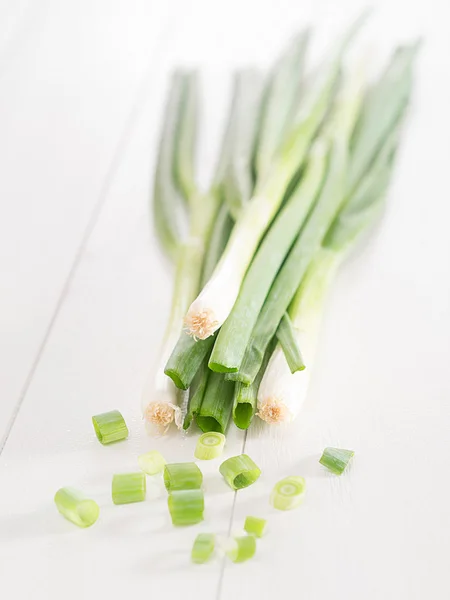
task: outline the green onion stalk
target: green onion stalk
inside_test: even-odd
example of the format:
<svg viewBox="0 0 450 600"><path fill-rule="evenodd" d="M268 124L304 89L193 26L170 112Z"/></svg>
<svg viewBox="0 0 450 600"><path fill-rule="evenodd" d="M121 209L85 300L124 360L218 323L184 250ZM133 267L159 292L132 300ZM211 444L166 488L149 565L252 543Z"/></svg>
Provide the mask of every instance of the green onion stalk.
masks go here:
<svg viewBox="0 0 450 600"><path fill-rule="evenodd" d="M155 227L160 242L166 253L176 264L175 282L170 313L155 375L148 380L143 393L142 406L145 419L150 431L164 432L174 420L181 427L181 413L178 403L178 390L164 374L164 367L183 329L183 319L187 308L199 290L205 250L220 201L218 194L213 191L205 196L199 193L196 186L194 172L194 150L197 126L198 100L198 84L196 73L176 71L172 79L162 131L155 174L153 201Z"/></svg>
<svg viewBox="0 0 450 600"><path fill-rule="evenodd" d="M358 27L354 26L323 66L317 78L310 82L300 100L298 108L278 149L270 162L270 167L263 177L258 177L252 199L244 206L236 222L229 241L221 258L211 277L187 312L185 322L190 334L197 339L203 340L213 335L222 325L229 315L238 296L245 275L260 242L282 204L287 189L306 159L310 145L327 113L339 79L341 61L343 53Z"/></svg>
<svg viewBox="0 0 450 600"><path fill-rule="evenodd" d="M290 421L298 415L306 397L317 345L325 300L329 289L346 254L355 244L362 232L372 224L381 213L392 173L395 155L410 93L412 63L415 53L415 46L397 50L384 76L367 95L352 143L350 158L347 200L330 226L317 253L307 271L290 306L289 311L307 367L305 371L292 373L279 344L272 355L258 391L258 416L270 424ZM380 126L384 136L380 138Z"/></svg>

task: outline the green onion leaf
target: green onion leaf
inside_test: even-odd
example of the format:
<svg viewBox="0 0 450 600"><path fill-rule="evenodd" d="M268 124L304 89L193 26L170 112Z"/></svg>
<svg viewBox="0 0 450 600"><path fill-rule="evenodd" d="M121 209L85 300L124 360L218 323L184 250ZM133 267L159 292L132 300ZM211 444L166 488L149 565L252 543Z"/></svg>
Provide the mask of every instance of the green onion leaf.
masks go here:
<svg viewBox="0 0 450 600"><path fill-rule="evenodd" d="M189 396L187 408L183 423L183 427L186 431L190 426L193 419L197 417L199 411L203 400L209 376L211 372L208 367L207 360L204 360L199 369L189 389Z"/></svg>
<svg viewBox="0 0 450 600"><path fill-rule="evenodd" d="M104 445L121 440L126 439L129 433L127 426L121 414L117 409L109 412L93 416L92 419L93 424L98 440Z"/></svg>
<svg viewBox="0 0 450 600"><path fill-rule="evenodd" d="M186 463L177 463L167 464L164 469L164 480L165 486L168 492L179 490L198 489L202 486L203 477L202 473L197 465L191 461Z"/></svg>
<svg viewBox="0 0 450 600"><path fill-rule="evenodd" d="M226 552L227 555L233 562L238 563L243 562L253 557L256 551L256 541L255 536L251 535L246 536L237 537L230 541L229 546Z"/></svg>
<svg viewBox="0 0 450 600"><path fill-rule="evenodd" d="M266 529L267 521L263 519L251 516L247 516L245 521L244 528L247 533L254 535L260 539L264 534Z"/></svg>
<svg viewBox="0 0 450 600"><path fill-rule="evenodd" d="M295 508L302 503L305 492L305 480L303 477L291 476L285 478L277 483L274 487L270 498L271 504L277 509L285 511Z"/></svg>
<svg viewBox="0 0 450 600"><path fill-rule="evenodd" d="M204 498L202 489L185 489L171 492L168 497L168 506L173 525L180 526L195 524L203 521L204 503Z"/></svg>
<svg viewBox="0 0 450 600"><path fill-rule="evenodd" d="M195 451L195 457L200 460L210 460L219 457L223 451L226 439L222 433L216 432L209 432L201 435L198 440Z"/></svg>
<svg viewBox="0 0 450 600"><path fill-rule="evenodd" d="M198 534L194 542L191 553L191 558L192 562L200 564L206 562L210 559L214 552L215 546L215 534L210 534L204 533L202 534Z"/></svg>
<svg viewBox="0 0 450 600"><path fill-rule="evenodd" d="M80 527L85 528L94 524L98 518L100 510L98 504L93 500L88 498L76 489L70 487L66 487L58 490L55 495L54 500L58 511L68 520Z"/></svg>
<svg viewBox="0 0 450 600"><path fill-rule="evenodd" d="M263 362L259 371L253 382L249 386L237 381L235 385L235 389L233 407L233 420L236 426L241 429L248 429L256 411L258 391L271 356L276 344L276 340L272 340L266 351ZM225 378L229 377L232 379L239 374L235 373L228 373Z"/></svg>
<svg viewBox="0 0 450 600"><path fill-rule="evenodd" d="M350 460L354 455L354 451L329 447L326 447L319 461L319 462L333 473L337 475L341 475L345 470Z"/></svg>
<svg viewBox="0 0 450 600"><path fill-rule="evenodd" d="M166 462L164 458L159 451L154 450L147 453L143 454L138 457L138 462L139 466L143 472L149 475L153 475L163 472Z"/></svg>
<svg viewBox="0 0 450 600"><path fill-rule="evenodd" d="M221 464L219 470L225 480L232 489L236 490L245 488L254 483L259 478L261 471L249 456L244 454L228 459Z"/></svg>
<svg viewBox="0 0 450 600"><path fill-rule="evenodd" d="M138 502L145 500L146 494L146 478L143 472L137 473L117 474L113 476L112 483L112 497L113 503L117 505Z"/></svg>
<svg viewBox="0 0 450 600"><path fill-rule="evenodd" d="M302 357L294 327L288 313L285 313L278 327L276 334L291 372L294 373L305 369L305 365Z"/></svg>
<svg viewBox="0 0 450 600"><path fill-rule="evenodd" d="M216 431L222 433L226 432L230 420L233 404L234 386L233 382L226 381L222 374L211 372L209 375L202 403L196 417L196 422L199 428L204 432Z"/></svg>
<svg viewBox="0 0 450 600"><path fill-rule="evenodd" d="M238 372L260 311L283 262L298 234L306 217L320 190L326 168L328 144L317 143L312 153L304 176L299 186L276 218L256 254L243 282L236 302L230 314L220 330L208 365L212 370L222 372Z"/></svg>

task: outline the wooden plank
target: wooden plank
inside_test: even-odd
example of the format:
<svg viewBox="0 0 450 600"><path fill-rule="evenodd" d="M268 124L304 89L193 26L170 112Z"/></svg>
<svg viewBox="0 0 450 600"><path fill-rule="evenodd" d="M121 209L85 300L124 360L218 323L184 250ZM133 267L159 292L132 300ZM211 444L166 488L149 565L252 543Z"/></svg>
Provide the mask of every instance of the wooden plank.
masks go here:
<svg viewBox="0 0 450 600"><path fill-rule="evenodd" d="M173 4L137 1L128 3L95 1L89 2L43 2L40 9L33 3L15 20L5 34L0 72L0 161L3 167L0 182L0 269L2 276L2 292L0 296L0 349L2 401L0 405L0 435L7 429L8 422L24 391L50 323L81 240L97 203L101 202L116 152L120 150L120 139L125 135L132 108L151 61L157 59L155 52L170 17Z"/></svg>

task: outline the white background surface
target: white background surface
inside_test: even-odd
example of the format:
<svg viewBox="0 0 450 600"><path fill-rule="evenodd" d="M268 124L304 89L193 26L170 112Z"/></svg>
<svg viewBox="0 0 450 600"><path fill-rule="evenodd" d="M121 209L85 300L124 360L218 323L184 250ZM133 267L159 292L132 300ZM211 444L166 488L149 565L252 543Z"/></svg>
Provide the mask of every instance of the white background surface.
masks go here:
<svg viewBox="0 0 450 600"><path fill-rule="evenodd" d="M219 478L216 461L204 466L207 510L203 525L180 530L171 528L161 481L152 481L145 503L114 508L110 499L110 478L116 472L135 470L137 454L158 447L169 460L191 460L196 436L150 440L143 431L139 408L141 387L156 357L170 298L171 274L149 228L148 204L159 124L170 67L178 63L202 67L205 97L204 130L199 177L207 182L228 97L231 69L254 62L266 67L291 33L308 24L319 26L315 48L320 48L365 6L356 0L297 2L293 0L259 1L127 0L4 0L0 5L0 435L0 596L11 600L146 597L156 598L263 599L289 594L310 600L449 599L450 524L448 470L450 418L448 362L450 347L450 197L450 62L449 12L446 0L373 2L377 9L363 37L373 61L385 56L394 43L423 35L414 101L385 216L377 230L342 269L328 306L319 355L307 404L295 425L285 430L254 427L247 436L233 431L228 438L226 455L248 452L264 471L259 483L235 496ZM189 550L197 531L238 531L248 513L268 518L270 528L253 561L237 566L218 559L202 568L189 564ZM90 530L79 530L58 515L51 498L63 484L80 487L101 503L101 518ZM273 483L288 473L306 476L309 492L302 508L289 514L274 514L267 502ZM90 416L119 407L131 428L129 441L104 448L94 438ZM316 463L325 445L354 448L356 455L349 473L337 480Z"/></svg>

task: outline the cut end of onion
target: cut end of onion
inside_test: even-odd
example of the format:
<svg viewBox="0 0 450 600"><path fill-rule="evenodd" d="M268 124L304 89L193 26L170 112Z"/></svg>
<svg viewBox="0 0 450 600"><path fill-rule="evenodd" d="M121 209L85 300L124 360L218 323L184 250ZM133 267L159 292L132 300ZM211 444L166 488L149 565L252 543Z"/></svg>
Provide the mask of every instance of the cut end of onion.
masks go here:
<svg viewBox="0 0 450 600"><path fill-rule="evenodd" d="M203 340L209 337L219 328L220 324L215 315L210 309L205 309L197 312L189 311L185 319L185 324L187 329L187 333L197 339Z"/></svg>
<svg viewBox="0 0 450 600"><path fill-rule="evenodd" d="M258 408L257 416L269 424L285 423L292 420L291 414L284 402L274 398L269 398L259 403Z"/></svg>
<svg viewBox="0 0 450 600"><path fill-rule="evenodd" d="M179 409L170 403L162 402L151 402L146 408L144 412L144 419L150 424L155 426L160 433L166 431L175 418L175 409Z"/></svg>

